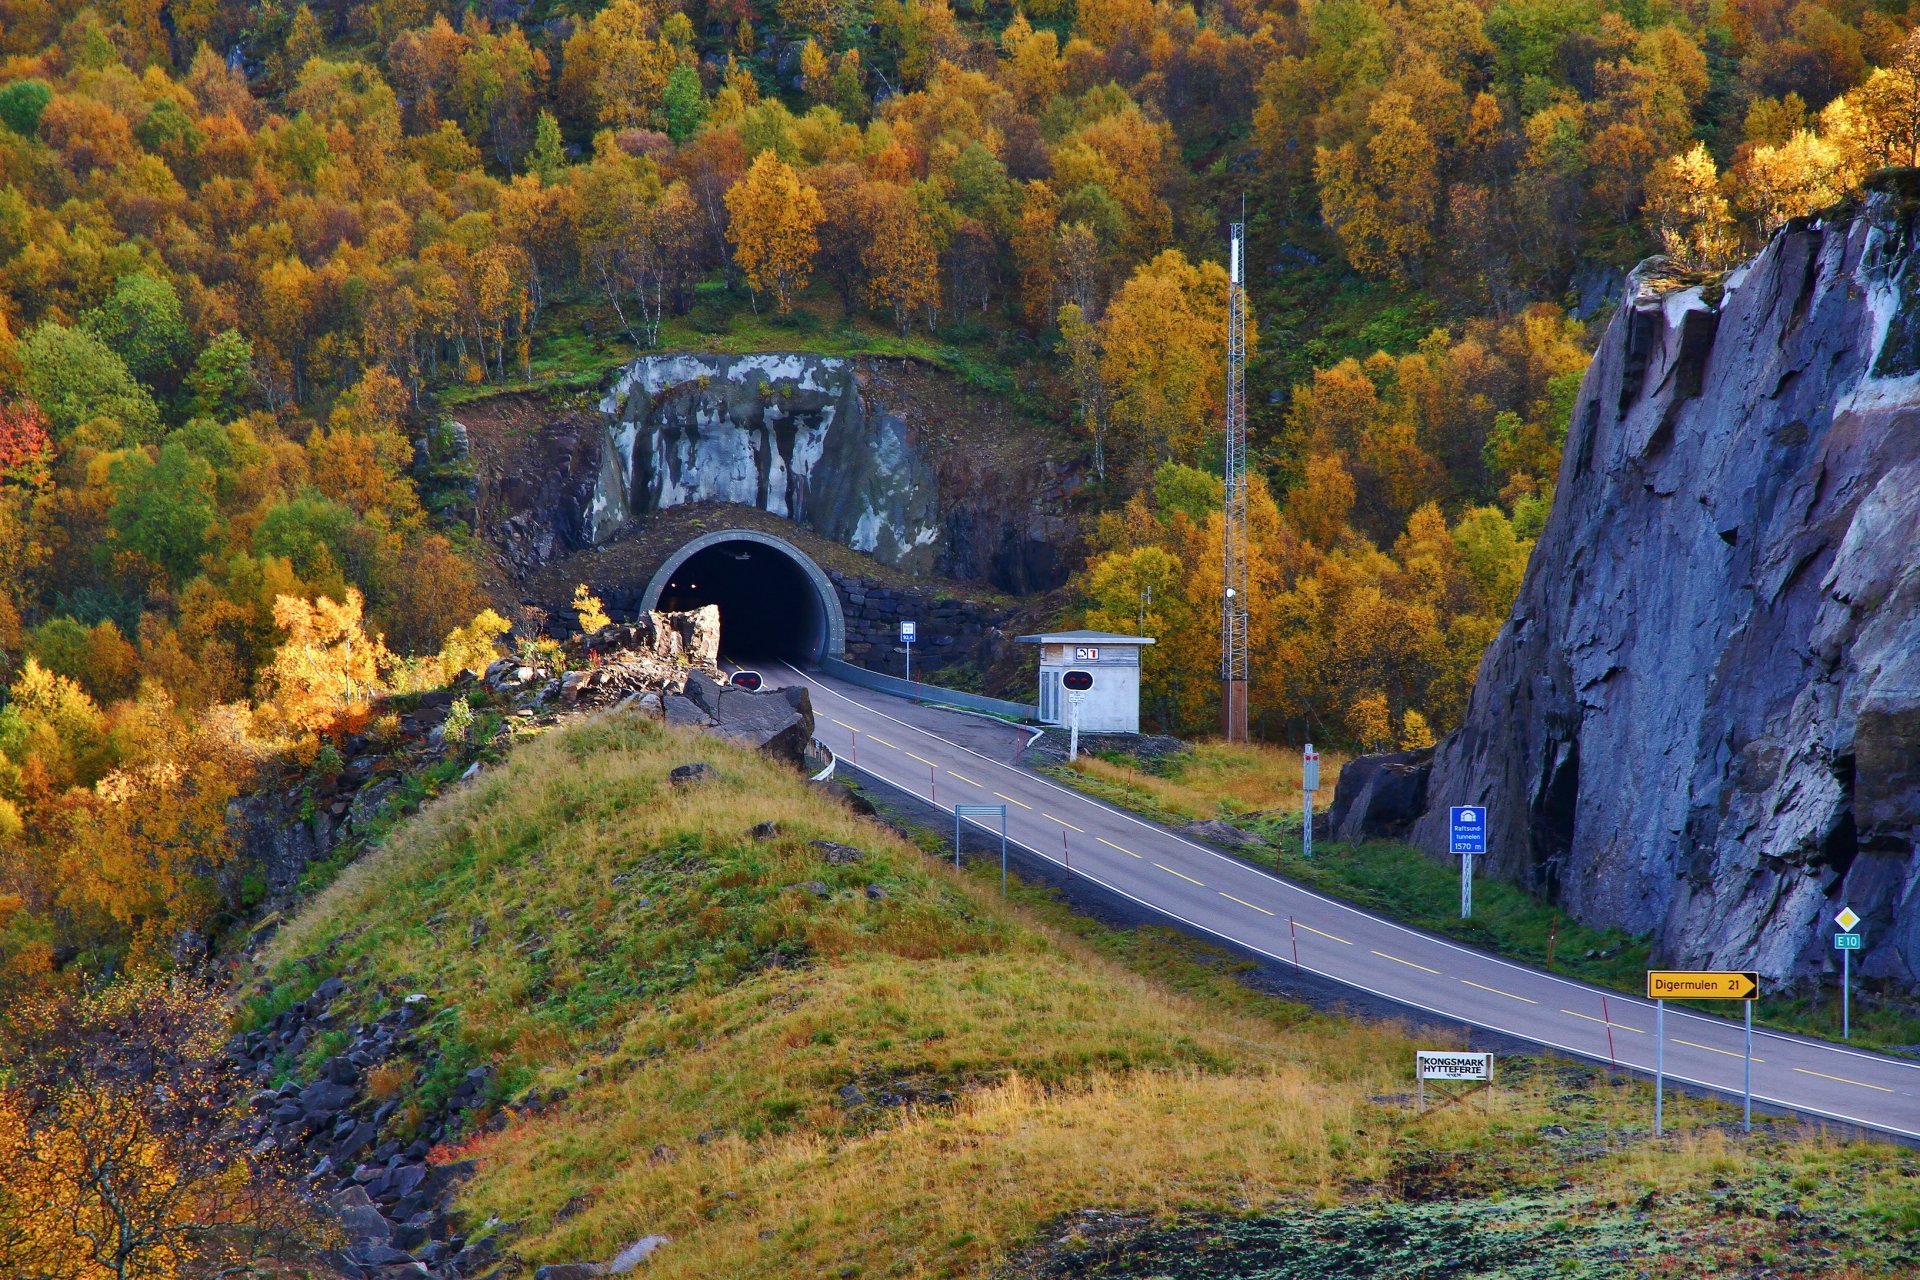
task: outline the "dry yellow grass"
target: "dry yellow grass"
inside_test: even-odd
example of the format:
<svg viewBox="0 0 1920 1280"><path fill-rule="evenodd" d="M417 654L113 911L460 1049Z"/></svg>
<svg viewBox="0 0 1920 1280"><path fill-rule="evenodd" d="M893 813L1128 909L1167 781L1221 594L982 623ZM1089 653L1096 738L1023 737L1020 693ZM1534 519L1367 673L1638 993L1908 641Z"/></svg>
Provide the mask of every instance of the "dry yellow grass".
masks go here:
<svg viewBox="0 0 1920 1280"><path fill-rule="evenodd" d="M1125 791L1136 801L1143 799L1162 812L1186 820L1233 816L1247 813L1300 810L1303 774L1300 750L1257 743L1239 744L1211 741L1196 744L1193 751L1170 762L1164 775L1086 755L1070 766L1087 778ZM1322 751L1321 787L1315 794L1316 809L1330 804L1333 785L1347 757L1337 752Z"/></svg>

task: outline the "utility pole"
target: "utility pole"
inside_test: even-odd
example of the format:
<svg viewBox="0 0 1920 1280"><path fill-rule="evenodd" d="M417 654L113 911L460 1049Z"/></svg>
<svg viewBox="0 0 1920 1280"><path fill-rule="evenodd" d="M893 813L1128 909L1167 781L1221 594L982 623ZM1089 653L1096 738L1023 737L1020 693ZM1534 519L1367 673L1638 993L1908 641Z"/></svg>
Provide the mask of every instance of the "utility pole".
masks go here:
<svg viewBox="0 0 1920 1280"><path fill-rule="evenodd" d="M1222 625L1222 732L1228 742L1248 741L1249 627L1248 600L1248 521L1246 487L1247 445L1245 383L1244 221L1230 227L1224 505Z"/></svg>

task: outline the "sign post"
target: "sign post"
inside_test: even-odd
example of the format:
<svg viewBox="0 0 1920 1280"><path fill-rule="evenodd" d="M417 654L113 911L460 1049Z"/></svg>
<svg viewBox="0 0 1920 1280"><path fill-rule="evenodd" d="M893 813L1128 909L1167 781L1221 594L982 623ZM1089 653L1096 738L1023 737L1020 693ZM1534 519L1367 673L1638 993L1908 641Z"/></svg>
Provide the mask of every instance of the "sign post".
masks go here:
<svg viewBox="0 0 1920 1280"><path fill-rule="evenodd" d="M1313 800L1320 783L1320 757L1312 743L1306 743L1302 758L1303 780L1303 857L1310 860L1313 855Z"/></svg>
<svg viewBox="0 0 1920 1280"><path fill-rule="evenodd" d="M1751 1129L1751 1065L1752 1061L1751 1018L1752 1002L1757 999L1759 988L1758 973L1750 971L1647 971L1647 996L1656 1002L1656 1081L1654 1136L1663 1134L1664 1057L1664 1007L1667 998L1700 999L1736 999L1746 1002L1746 1032L1743 1081L1743 1116L1747 1131Z"/></svg>
<svg viewBox="0 0 1920 1280"><path fill-rule="evenodd" d="M955 869L960 870L962 819L976 821L982 818L998 818L1000 825L1001 847L1001 875L1003 898L1007 893L1007 805L974 805L962 804L955 807L955 838L954 851Z"/></svg>
<svg viewBox="0 0 1920 1280"><path fill-rule="evenodd" d="M1063 672L1060 678L1062 687L1067 691L1070 727L1069 761L1076 760L1079 729L1079 711L1087 691L1094 687L1094 674L1090 671L1074 669ZM1097 660L1097 649L1081 649L1076 651L1077 655L1093 655L1087 660Z"/></svg>
<svg viewBox="0 0 1920 1280"><path fill-rule="evenodd" d="M1441 1051L1416 1051L1416 1070L1419 1112L1424 1113L1426 1108L1427 1081L1465 1083L1485 1091L1487 1111L1491 1110L1493 1074L1493 1054ZM1461 1102L1474 1088L1452 1094L1437 1086L1435 1092L1445 1099L1438 1110Z"/></svg>
<svg viewBox="0 0 1920 1280"><path fill-rule="evenodd" d="M902 620L899 625L899 633L901 642L905 650L905 678L911 683L911 649L917 638L917 622L910 620Z"/></svg>
<svg viewBox="0 0 1920 1280"><path fill-rule="evenodd" d="M1844 907L1835 917L1835 922L1844 931L1834 937L1834 947L1841 952L1843 965L1843 1040L1850 1040L1850 957L1853 951L1861 949L1862 939L1861 935L1853 931L1861 919L1848 907Z"/></svg>
<svg viewBox="0 0 1920 1280"><path fill-rule="evenodd" d="M1472 912L1472 871L1474 855L1486 853L1485 827L1486 823L1486 809L1482 806L1450 806L1449 815L1450 851L1461 858L1461 897L1460 916L1463 920L1470 917Z"/></svg>

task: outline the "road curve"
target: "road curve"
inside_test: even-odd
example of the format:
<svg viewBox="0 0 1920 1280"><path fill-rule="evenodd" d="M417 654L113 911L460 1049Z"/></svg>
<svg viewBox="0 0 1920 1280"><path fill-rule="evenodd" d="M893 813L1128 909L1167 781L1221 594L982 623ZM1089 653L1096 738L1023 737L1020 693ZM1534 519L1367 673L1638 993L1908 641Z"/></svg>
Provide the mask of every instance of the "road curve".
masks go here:
<svg viewBox="0 0 1920 1280"><path fill-rule="evenodd" d="M1411 928L1330 898L1181 837L1166 828L1045 779L1013 763L1031 731L874 692L783 664L765 672L769 684L805 682L812 690L818 735L849 768L889 783L949 813L956 804L1005 804L1009 840L1093 883L1190 927L1345 985L1403 1005L1580 1056L1651 1072L1655 1061L1656 1010L1652 1002L1561 977ZM1920 1140L1920 1064L1774 1031L1755 1029L1752 1068L1754 1101L1877 1130L1910 1141ZM1743 1032L1739 1024L1671 1006L1666 1011L1665 1070L1670 1078L1736 1095L1742 1092Z"/></svg>

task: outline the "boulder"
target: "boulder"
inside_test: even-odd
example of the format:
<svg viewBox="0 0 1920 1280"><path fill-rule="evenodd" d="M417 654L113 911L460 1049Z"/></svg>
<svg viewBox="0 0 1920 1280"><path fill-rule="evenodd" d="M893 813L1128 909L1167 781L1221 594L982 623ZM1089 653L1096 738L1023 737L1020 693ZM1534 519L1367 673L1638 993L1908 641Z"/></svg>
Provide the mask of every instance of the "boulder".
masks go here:
<svg viewBox="0 0 1920 1280"><path fill-rule="evenodd" d="M1413 751L1356 757L1341 770L1327 824L1331 839L1345 843L1374 839L1404 838L1412 824L1427 810L1427 785L1433 754L1432 748Z"/></svg>
<svg viewBox="0 0 1920 1280"><path fill-rule="evenodd" d="M579 1263L553 1264L539 1267L535 1273L535 1280L596 1280L609 1274L610 1270L607 1264L598 1262L583 1262Z"/></svg>
<svg viewBox="0 0 1920 1280"><path fill-rule="evenodd" d="M671 1242L670 1238L663 1235L649 1235L633 1242L617 1254L608 1264L609 1275L623 1275L635 1269L661 1247Z"/></svg>
<svg viewBox="0 0 1920 1280"><path fill-rule="evenodd" d="M710 717L719 717L722 687L706 670L694 669L687 674L682 691L685 696Z"/></svg>
<svg viewBox="0 0 1920 1280"><path fill-rule="evenodd" d="M814 724L808 692L805 688L755 691L728 688L722 696L716 685L714 731L724 737L750 745L766 754L798 766L804 763L805 752L812 740Z"/></svg>
<svg viewBox="0 0 1920 1280"><path fill-rule="evenodd" d="M677 766L669 772L669 781L671 785L682 788L707 783L718 779L719 773L712 765L705 762L696 762Z"/></svg>
<svg viewBox="0 0 1920 1280"><path fill-rule="evenodd" d="M830 865L843 865L860 861L865 857L865 852L856 847L838 842L826 840L809 841L809 847L815 850L819 857Z"/></svg>
<svg viewBox="0 0 1920 1280"><path fill-rule="evenodd" d="M682 695L670 694L663 698L664 721L669 725L686 727L709 728L713 722L712 718L690 699Z"/></svg>
<svg viewBox="0 0 1920 1280"><path fill-rule="evenodd" d="M1174 829L1177 833L1203 843L1238 852L1251 852L1267 849L1267 842L1257 835L1218 819L1209 819L1187 823Z"/></svg>

